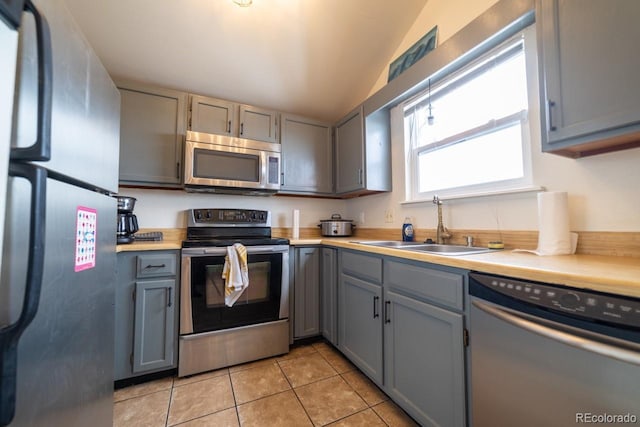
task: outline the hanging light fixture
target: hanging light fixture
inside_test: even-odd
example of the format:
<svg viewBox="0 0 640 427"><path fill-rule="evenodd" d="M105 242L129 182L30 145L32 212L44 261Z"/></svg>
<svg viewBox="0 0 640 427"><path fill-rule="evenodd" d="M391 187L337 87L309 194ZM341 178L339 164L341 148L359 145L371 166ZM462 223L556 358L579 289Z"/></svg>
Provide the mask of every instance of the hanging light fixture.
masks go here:
<svg viewBox="0 0 640 427"><path fill-rule="evenodd" d="M428 83L428 109L429 115L428 113L427 121L428 125L433 125L434 123L434 117L432 113L431 96L431 83L429 78Z"/></svg>
<svg viewBox="0 0 640 427"><path fill-rule="evenodd" d="M247 7L251 5L252 4L252 0L233 0L234 2L235 3L241 7Z"/></svg>

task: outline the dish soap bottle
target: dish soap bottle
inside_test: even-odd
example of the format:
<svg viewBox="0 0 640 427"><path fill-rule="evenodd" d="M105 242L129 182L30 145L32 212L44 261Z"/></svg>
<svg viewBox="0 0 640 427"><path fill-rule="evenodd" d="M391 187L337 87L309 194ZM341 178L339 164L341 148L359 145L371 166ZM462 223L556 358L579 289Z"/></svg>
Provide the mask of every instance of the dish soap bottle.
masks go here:
<svg viewBox="0 0 640 427"><path fill-rule="evenodd" d="M402 227L402 240L405 241L413 241L414 239L414 232L410 217L406 217L404 221L404 223Z"/></svg>

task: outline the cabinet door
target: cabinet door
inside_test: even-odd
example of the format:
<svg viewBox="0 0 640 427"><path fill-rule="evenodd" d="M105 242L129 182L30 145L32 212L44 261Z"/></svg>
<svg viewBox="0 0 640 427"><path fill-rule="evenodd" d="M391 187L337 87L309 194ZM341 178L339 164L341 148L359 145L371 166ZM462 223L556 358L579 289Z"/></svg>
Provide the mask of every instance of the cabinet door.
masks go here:
<svg viewBox="0 0 640 427"><path fill-rule="evenodd" d="M173 279L159 280L140 281L136 283L135 306L134 345L133 352L133 372L138 373L174 365L175 303L175 296L176 282L174 278Z"/></svg>
<svg viewBox="0 0 640 427"><path fill-rule="evenodd" d="M294 273L295 277L294 288L295 309L294 318L294 337L299 338L317 335L320 333L320 248L312 247L314 248L295 248L295 269Z"/></svg>
<svg viewBox="0 0 640 427"><path fill-rule="evenodd" d="M333 153L331 137L331 126L328 124L285 114L282 118L282 133L281 137L282 151L282 182L281 191L296 193L330 194L333 190L333 166L332 157Z"/></svg>
<svg viewBox="0 0 640 427"><path fill-rule="evenodd" d="M278 122L278 113L274 111L255 107L247 105L240 105L239 114L240 121L238 135L239 137L249 139L275 143L278 142L278 132L277 128Z"/></svg>
<svg viewBox="0 0 640 427"><path fill-rule="evenodd" d="M135 252L121 252L117 254L117 280L115 292L115 332L114 379L119 380L131 377L131 356L133 352L134 309L135 309L133 296L135 291L136 261L137 257Z"/></svg>
<svg viewBox="0 0 640 427"><path fill-rule="evenodd" d="M384 350L385 362L385 391L423 426L465 426L465 410L463 322L461 315L385 290L385 346Z"/></svg>
<svg viewBox="0 0 640 427"><path fill-rule="evenodd" d="M181 182L182 143L185 132L187 95L181 92L142 85L123 84L119 86L121 98L120 150L119 176L120 184L128 184L140 186L155 186L178 187Z"/></svg>
<svg viewBox="0 0 640 427"><path fill-rule="evenodd" d="M640 36L640 27L637 23L640 12L640 2L625 0L542 0L539 4L537 27L541 53L539 61L543 109L546 115L543 119L543 150L550 151L640 131L640 87L637 83L637 71L640 67L640 56L635 54ZM624 128L636 124L636 129Z"/></svg>
<svg viewBox="0 0 640 427"><path fill-rule="evenodd" d="M190 112L189 127L190 131L233 136L237 135L237 116L238 104L224 100L196 95L190 95Z"/></svg>
<svg viewBox="0 0 640 427"><path fill-rule="evenodd" d="M383 375L382 356L383 352L382 345L382 287L352 277L341 273L339 287L339 315L338 319L339 339L339 348L347 357L380 386L382 386Z"/></svg>
<svg viewBox="0 0 640 427"><path fill-rule="evenodd" d="M336 193L340 194L365 188L364 177L364 159L363 120L362 108L359 108L348 116L336 126L335 144L336 146Z"/></svg>
<svg viewBox="0 0 640 427"><path fill-rule="evenodd" d="M322 248L321 254L321 332L325 339L337 346L338 342L337 327L337 250L330 248Z"/></svg>

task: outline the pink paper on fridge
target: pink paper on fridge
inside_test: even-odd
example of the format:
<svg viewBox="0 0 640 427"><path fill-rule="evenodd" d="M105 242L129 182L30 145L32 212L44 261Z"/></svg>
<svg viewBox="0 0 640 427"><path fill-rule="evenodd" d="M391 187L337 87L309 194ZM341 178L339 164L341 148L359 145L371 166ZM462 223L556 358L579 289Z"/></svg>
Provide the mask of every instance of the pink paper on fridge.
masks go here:
<svg viewBox="0 0 640 427"><path fill-rule="evenodd" d="M96 242L97 220L97 210L88 207L78 206L76 214L76 230L75 271L77 272L95 267L96 259Z"/></svg>

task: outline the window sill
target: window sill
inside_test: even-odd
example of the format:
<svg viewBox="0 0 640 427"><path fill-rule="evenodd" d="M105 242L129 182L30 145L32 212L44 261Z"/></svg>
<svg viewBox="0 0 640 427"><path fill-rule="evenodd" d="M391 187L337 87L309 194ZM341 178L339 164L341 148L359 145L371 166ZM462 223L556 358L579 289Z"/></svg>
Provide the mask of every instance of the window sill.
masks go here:
<svg viewBox="0 0 640 427"><path fill-rule="evenodd" d="M545 191L545 187L539 186L525 186L527 187L522 187L491 191L480 191L474 192L438 195L439 199L443 201L474 198L495 196L531 192L538 192ZM402 205L406 205L428 203L433 203L433 199L417 199L413 200L406 200L399 203Z"/></svg>

